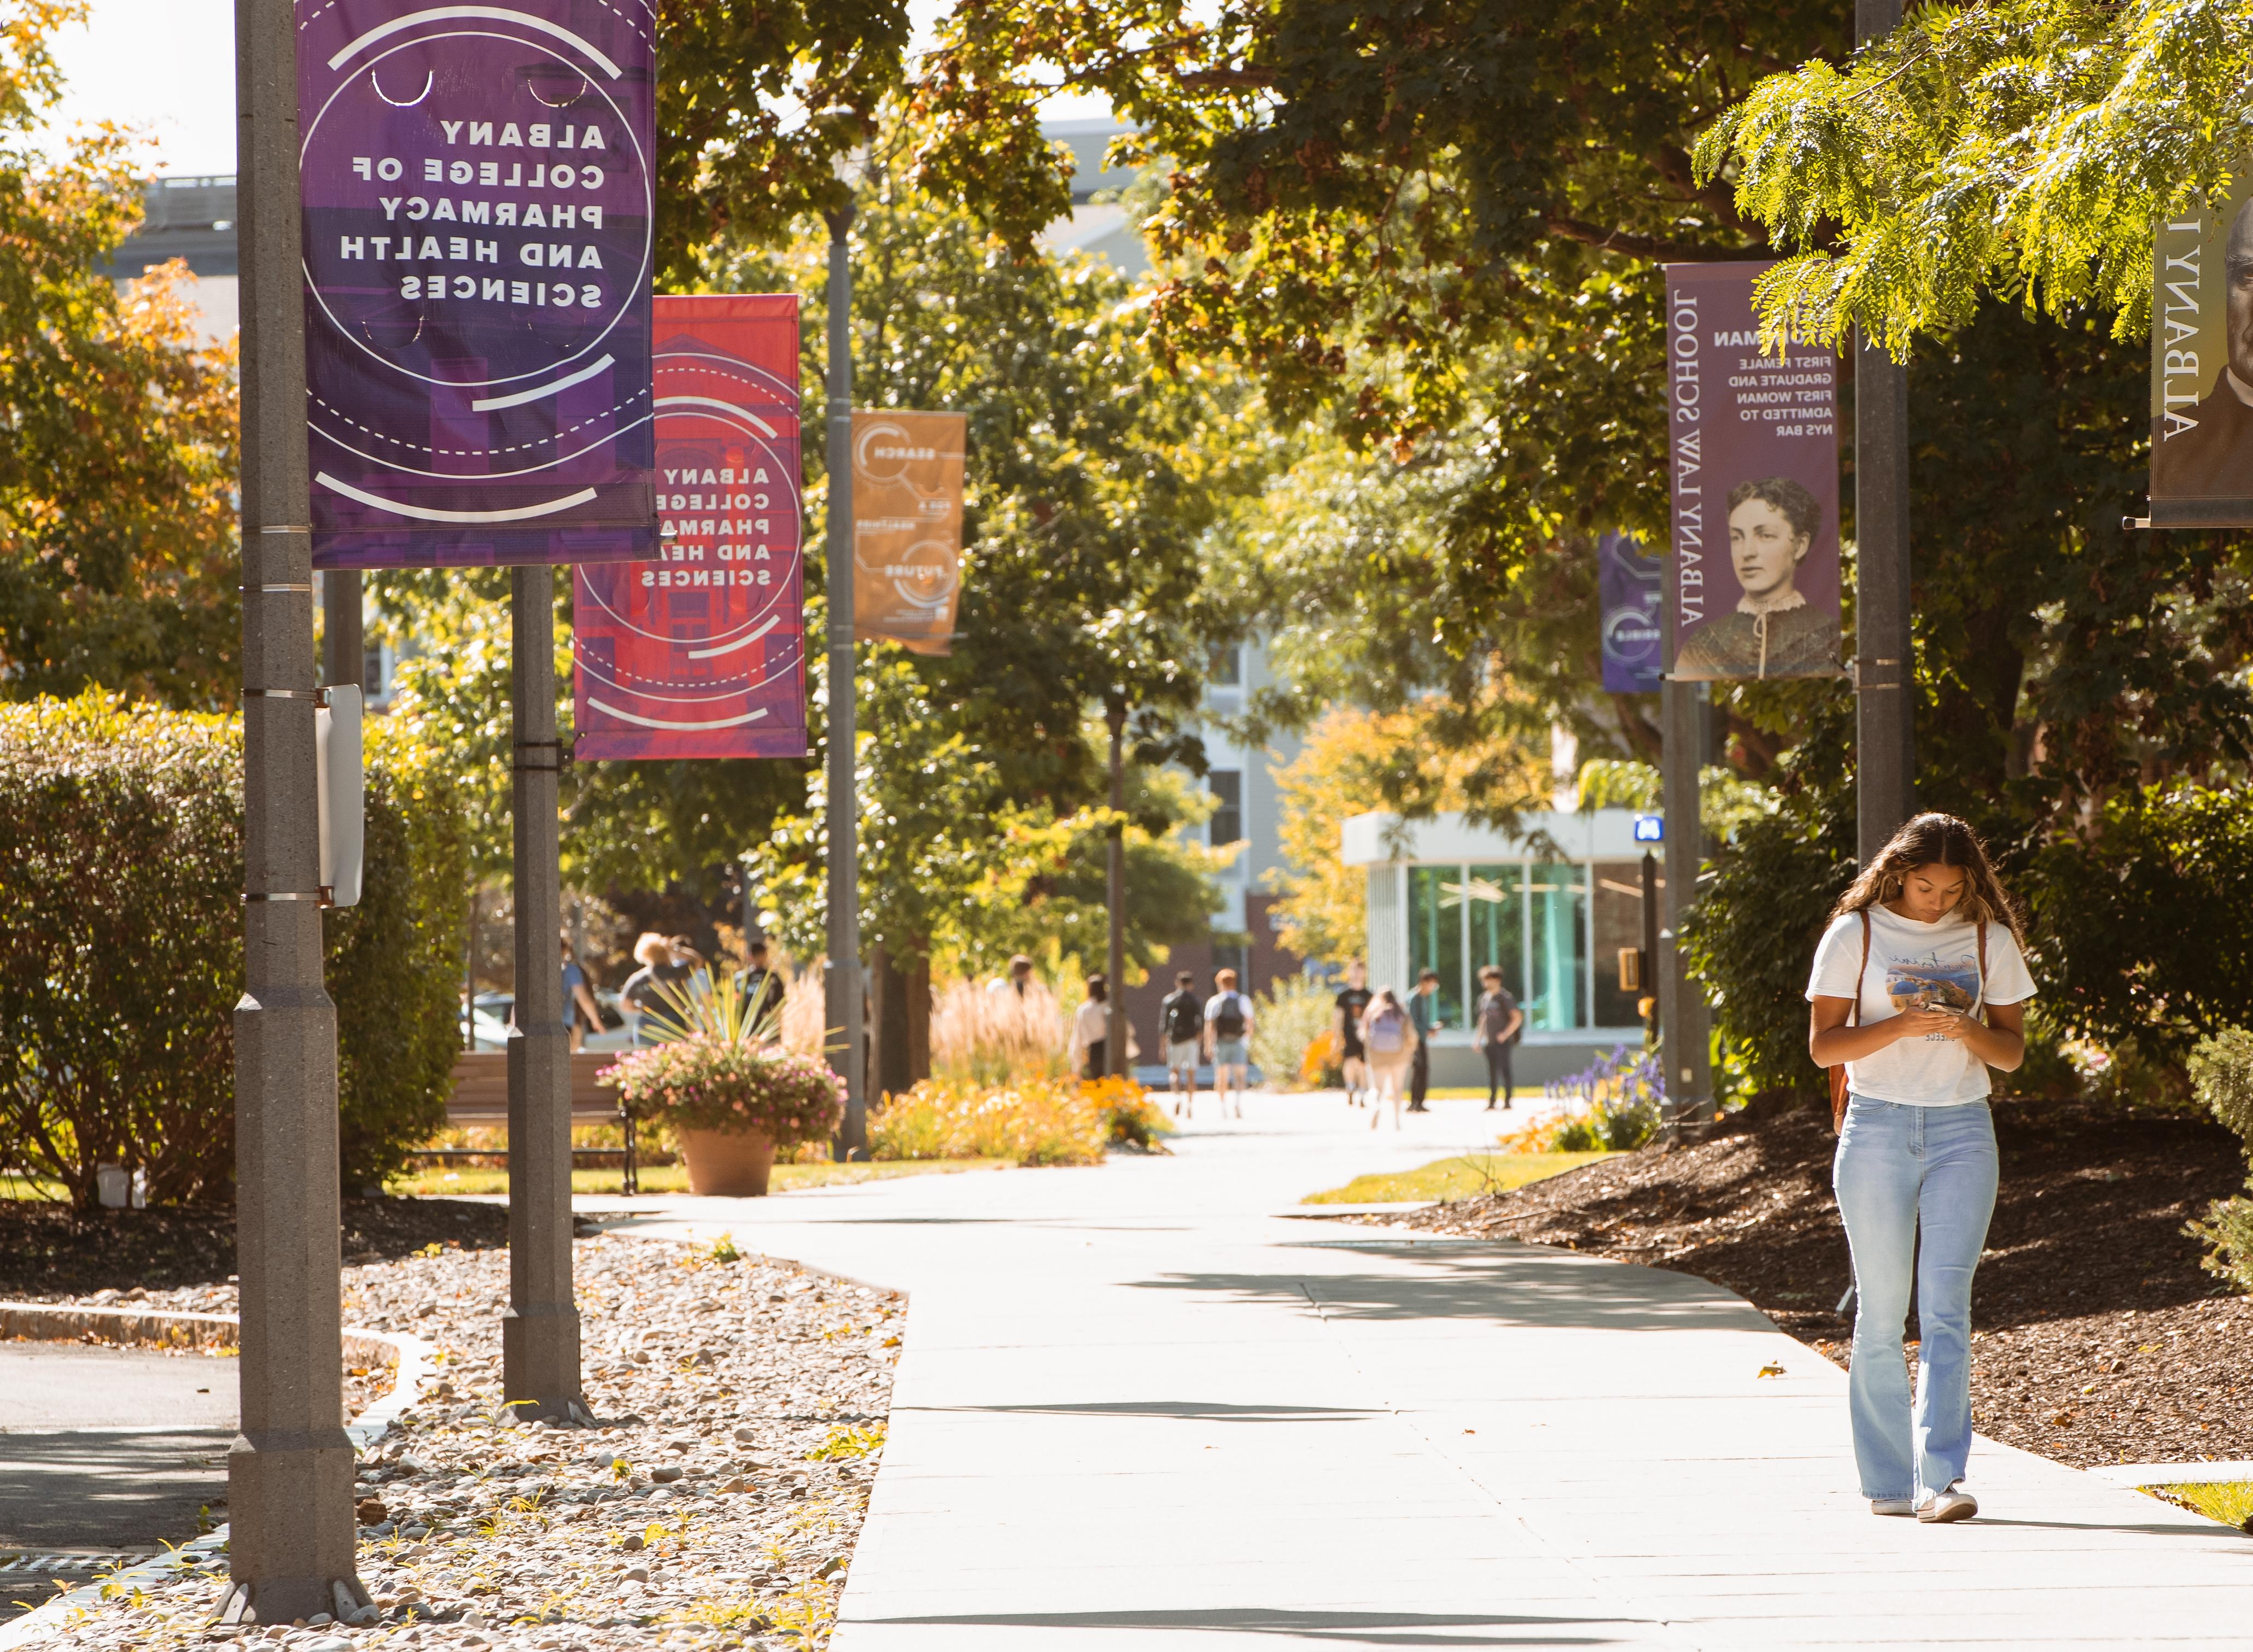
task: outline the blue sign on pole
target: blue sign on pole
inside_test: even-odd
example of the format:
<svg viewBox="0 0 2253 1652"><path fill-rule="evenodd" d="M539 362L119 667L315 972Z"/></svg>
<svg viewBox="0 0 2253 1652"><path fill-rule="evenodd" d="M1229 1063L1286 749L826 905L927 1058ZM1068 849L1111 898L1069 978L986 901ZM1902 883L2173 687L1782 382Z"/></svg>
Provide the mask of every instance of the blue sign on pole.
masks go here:
<svg viewBox="0 0 2253 1652"><path fill-rule="evenodd" d="M1664 818L1663 814L1647 813L1636 816L1633 825L1634 840L1639 843L1659 843L1664 841Z"/></svg>

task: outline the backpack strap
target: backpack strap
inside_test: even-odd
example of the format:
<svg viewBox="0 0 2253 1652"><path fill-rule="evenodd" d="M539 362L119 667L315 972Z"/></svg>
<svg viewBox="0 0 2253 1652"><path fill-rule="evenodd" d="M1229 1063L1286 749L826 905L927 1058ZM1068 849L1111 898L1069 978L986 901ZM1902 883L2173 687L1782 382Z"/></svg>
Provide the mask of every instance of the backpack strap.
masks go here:
<svg viewBox="0 0 2253 1652"><path fill-rule="evenodd" d="M1865 908L1859 910L1861 931L1861 949L1852 1013L1855 1025L1861 1023L1863 984L1866 977L1871 945L1872 928L1868 910ZM1984 927L1981 935L1982 957L1984 968Z"/></svg>
<svg viewBox="0 0 2253 1652"><path fill-rule="evenodd" d="M1984 1007L1985 978L1988 972L1988 922L1983 919L1977 925L1977 962L1978 965L1977 994L1973 1011L1974 1015L1980 1014Z"/></svg>

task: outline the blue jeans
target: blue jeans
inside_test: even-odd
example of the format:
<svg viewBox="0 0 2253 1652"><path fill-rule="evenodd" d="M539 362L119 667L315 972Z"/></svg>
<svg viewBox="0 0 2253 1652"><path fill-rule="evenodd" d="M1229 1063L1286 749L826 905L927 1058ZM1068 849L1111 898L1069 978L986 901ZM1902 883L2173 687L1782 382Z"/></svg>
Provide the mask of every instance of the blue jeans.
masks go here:
<svg viewBox="0 0 2253 1652"><path fill-rule="evenodd" d="M1971 1292L1998 1190L1998 1161L1991 1112L1985 1102L1941 1107L1912 1106L1853 1096L1835 1154L1834 1187L1850 1244L1857 1300L1849 1389L1852 1436L1863 1495L1872 1499L1924 1496L1943 1490L1964 1474L1972 1432L1969 1389ZM1918 1378L1913 1405L1902 1356L1902 1339L1914 1275L1919 1307Z"/></svg>

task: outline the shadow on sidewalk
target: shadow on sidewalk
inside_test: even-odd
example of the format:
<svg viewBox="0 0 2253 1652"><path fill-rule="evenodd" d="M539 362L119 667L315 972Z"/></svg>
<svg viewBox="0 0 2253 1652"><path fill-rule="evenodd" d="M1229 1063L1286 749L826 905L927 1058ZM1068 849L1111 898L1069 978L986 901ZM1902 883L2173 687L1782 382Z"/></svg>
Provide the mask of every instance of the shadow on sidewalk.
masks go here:
<svg viewBox="0 0 2253 1652"><path fill-rule="evenodd" d="M1390 1414L1372 1408L1245 1405L1213 1402L1152 1400L1044 1405L1030 1404L952 1406L896 1406L895 1412L920 1412L939 1414L966 1413L1134 1417L1202 1421L1271 1422L1351 1421Z"/></svg>
<svg viewBox="0 0 2253 1652"><path fill-rule="evenodd" d="M1692 1276L1515 1244L1471 1250L1404 1244L1388 1254L1408 1266L1400 1272L1350 1272L1315 1273L1200 1272L1171 1274L1133 1282L1131 1288L1232 1296L1242 1302L1314 1307L1327 1315L1362 1321L1482 1321L1495 1324L1542 1328L1774 1332L1774 1322L1742 1300ZM1297 1248L1323 1250L1322 1242L1311 1242ZM1368 1255L1368 1246L1354 1246L1350 1254Z"/></svg>
<svg viewBox="0 0 2253 1652"><path fill-rule="evenodd" d="M1147 1628L1304 1636L1332 1645L1419 1645L1437 1647L1569 1646L1616 1644L1622 1637L1599 1632L1604 1625L1642 1625L1645 1621L1622 1618L1599 1619L1491 1614L1399 1613L1245 1607L1236 1608L1062 1613L934 1614L856 1620L869 1624L1081 1629ZM1447 1634L1447 1629L1511 1631L1491 1635Z"/></svg>

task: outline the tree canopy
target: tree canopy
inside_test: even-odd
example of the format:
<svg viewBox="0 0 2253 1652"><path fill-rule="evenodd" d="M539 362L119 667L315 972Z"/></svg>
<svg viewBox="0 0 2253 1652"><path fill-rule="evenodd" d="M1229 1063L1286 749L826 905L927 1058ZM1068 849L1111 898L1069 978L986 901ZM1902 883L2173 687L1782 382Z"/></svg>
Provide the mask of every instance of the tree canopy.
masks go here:
<svg viewBox="0 0 2253 1652"><path fill-rule="evenodd" d="M142 215L136 143L113 129L73 137L52 160L31 140L62 89L50 44L57 29L85 17L84 0L9 0L0 6L0 696L70 695L95 684L191 709L231 703L239 682L234 499L236 424L231 348L199 348L177 266L121 290L100 271Z"/></svg>
<svg viewBox="0 0 2253 1652"><path fill-rule="evenodd" d="M1706 130L1696 152L1700 177L1733 185L1733 207L1796 251L1768 279L1763 305L1771 324L1798 337L1833 341L1858 324L1899 355L1915 339L1968 324L1991 294L2065 319L2092 307L2110 313L2117 337L2139 338L2148 324L2153 225L2187 203L2222 198L2253 149L2253 109L2243 91L2253 74L2253 12L2215 0L1993 0L1972 6L1918 6L1890 37L1862 48L1844 66L1818 58L1761 81Z"/></svg>

